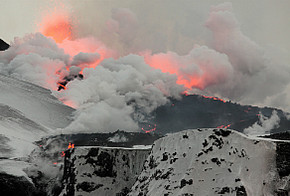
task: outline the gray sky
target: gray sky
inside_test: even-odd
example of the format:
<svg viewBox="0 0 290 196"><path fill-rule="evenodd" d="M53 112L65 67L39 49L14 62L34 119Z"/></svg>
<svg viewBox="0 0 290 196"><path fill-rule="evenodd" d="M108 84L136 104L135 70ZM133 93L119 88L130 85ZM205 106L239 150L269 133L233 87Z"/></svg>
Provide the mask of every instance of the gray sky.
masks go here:
<svg viewBox="0 0 290 196"><path fill-rule="evenodd" d="M190 49L192 44L205 42L202 37L207 36L208 31L203 25L208 15L211 5L217 5L224 0L207 0L203 1L181 0L171 0L167 1L163 0L149 1L123 0L71 0L62 1L67 9L73 11L78 18L79 24L82 28L82 32L77 33L83 36L91 34L99 36L104 24L111 16L112 9L117 8L129 8L137 17L140 25L143 32L149 34L153 31L158 33L151 37L154 43L154 38L159 39L158 35L164 38L167 45L155 50L171 50L183 53ZM254 41L263 46L271 45L287 52L290 51L290 11L290 1L286 0L258 0L254 1L250 0L243 0L239 1L233 1L234 12L241 25L242 31ZM49 0L0 0L0 12L2 16L0 18L0 37L8 42L12 41L15 36L22 36L28 33L35 32L37 28L36 24L40 20L41 14L55 7L57 1ZM177 34L183 35L186 39L179 39L180 43L175 39L170 39ZM153 44L148 43L147 48L153 46Z"/></svg>

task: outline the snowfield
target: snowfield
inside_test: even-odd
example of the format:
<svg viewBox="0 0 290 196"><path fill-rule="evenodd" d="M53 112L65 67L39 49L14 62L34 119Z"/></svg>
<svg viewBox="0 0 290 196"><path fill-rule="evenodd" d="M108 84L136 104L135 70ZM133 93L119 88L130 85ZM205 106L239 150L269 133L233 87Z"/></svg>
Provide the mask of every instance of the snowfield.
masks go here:
<svg viewBox="0 0 290 196"><path fill-rule="evenodd" d="M33 142L40 139L42 136L54 134L58 128L66 127L71 121L70 117L74 109L71 108L63 104L51 95L51 91L30 83L0 74L0 150L0 157L4 158L25 157L36 147Z"/></svg>
<svg viewBox="0 0 290 196"><path fill-rule="evenodd" d="M250 139L245 135L232 130L214 129L198 129L184 131L169 135L158 140L154 143L152 151L146 161L142 172L138 178L129 195L131 196L140 195L152 196L159 195L175 196L180 195L217 195L221 194L232 195L273 195L279 191L284 190L287 180L290 176L279 176L276 161L276 157L278 153L276 150L277 144L273 141L261 139Z"/></svg>

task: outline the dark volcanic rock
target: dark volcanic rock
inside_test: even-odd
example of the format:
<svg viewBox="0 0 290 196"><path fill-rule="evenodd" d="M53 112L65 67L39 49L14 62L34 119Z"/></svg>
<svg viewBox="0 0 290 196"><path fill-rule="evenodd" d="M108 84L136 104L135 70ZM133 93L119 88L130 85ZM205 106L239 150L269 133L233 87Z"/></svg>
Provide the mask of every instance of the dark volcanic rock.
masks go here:
<svg viewBox="0 0 290 196"><path fill-rule="evenodd" d="M32 183L31 183L24 177L18 177L10 175L4 173L0 173L0 195L3 196L34 196L38 195L40 196L45 195L38 192L37 192Z"/></svg>
<svg viewBox="0 0 290 196"><path fill-rule="evenodd" d="M6 50L10 47L9 44L8 44L1 39L0 40L0 51L2 51Z"/></svg>
<svg viewBox="0 0 290 196"><path fill-rule="evenodd" d="M50 136L39 141L36 143L39 145L45 146L46 149L52 148L56 145L65 149L67 147L68 143L72 143L76 146L97 146L120 147L132 147L135 145L151 145L158 139L163 136L159 134L144 133L142 132L133 132L119 131L109 133L90 133L68 134L63 134L54 136Z"/></svg>
<svg viewBox="0 0 290 196"><path fill-rule="evenodd" d="M282 110L267 107L263 108L247 105L242 105L228 101L226 102L216 99L207 98L199 95L183 95L181 99L179 100L172 99L166 104L157 108L150 117L149 124L156 124L156 131L163 134L171 132L176 132L188 129L205 128L214 128L218 127L222 128L226 126L229 128L242 132L246 128L253 125L255 122L259 121L259 113L260 113L267 117L271 116L273 111L276 110L280 120L279 126L271 130L271 133L285 131L289 129L290 125L290 121ZM226 134L225 132L220 134Z"/></svg>

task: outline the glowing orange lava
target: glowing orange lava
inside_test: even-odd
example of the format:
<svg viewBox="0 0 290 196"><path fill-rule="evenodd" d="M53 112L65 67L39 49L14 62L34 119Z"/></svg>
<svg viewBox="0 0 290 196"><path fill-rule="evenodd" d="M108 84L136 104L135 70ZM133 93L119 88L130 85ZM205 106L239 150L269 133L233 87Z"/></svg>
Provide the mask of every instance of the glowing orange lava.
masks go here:
<svg viewBox="0 0 290 196"><path fill-rule="evenodd" d="M155 123L153 127L152 128L150 124L148 127L150 128L148 129L141 128L143 132L144 131L145 133L149 133L155 131L156 131L156 125Z"/></svg>
<svg viewBox="0 0 290 196"><path fill-rule="evenodd" d="M65 90L66 90L66 86L61 84L62 83L58 83L58 86L60 86Z"/></svg>
<svg viewBox="0 0 290 196"><path fill-rule="evenodd" d="M67 150L68 149L73 149L75 145L73 143L69 143ZM63 150L61 153L61 157L64 157L65 156L65 152Z"/></svg>
<svg viewBox="0 0 290 196"><path fill-rule="evenodd" d="M220 98L211 96L206 96L202 95L202 97L209 99L212 99L216 101L220 101L224 103L226 103L226 101Z"/></svg>
<svg viewBox="0 0 290 196"><path fill-rule="evenodd" d="M221 125L216 128L228 128L232 125L230 124L226 125Z"/></svg>

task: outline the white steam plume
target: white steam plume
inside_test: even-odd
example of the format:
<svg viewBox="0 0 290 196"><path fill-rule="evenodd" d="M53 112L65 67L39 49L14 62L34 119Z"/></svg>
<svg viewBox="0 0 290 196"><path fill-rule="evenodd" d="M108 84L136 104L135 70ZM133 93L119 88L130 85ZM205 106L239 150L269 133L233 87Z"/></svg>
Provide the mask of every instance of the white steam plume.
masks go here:
<svg viewBox="0 0 290 196"><path fill-rule="evenodd" d="M289 97L290 93L289 89L290 79L290 66L281 60L276 58L275 57L275 53L262 48L242 33L240 26L232 11L231 3L226 3L213 7L207 20L206 25L213 33L213 41L214 49L227 55L232 66L233 70L233 74L226 83L204 89L210 94L214 94L247 104L269 105L283 109L290 110L290 104Z"/></svg>
<svg viewBox="0 0 290 196"><path fill-rule="evenodd" d="M141 130L138 127L138 122L143 122L143 116L148 114L159 106L164 104L168 101L167 97L172 97L179 98L180 94L185 89L176 83L176 76L167 73L163 73L159 70L153 68L144 62L143 56L131 55L115 60L111 58L103 60L98 66L94 62L100 60L101 56L95 49L93 53L77 52L72 51L73 56L68 55L51 39L38 33L29 35L21 39L16 39L8 50L0 54L0 69L1 73L22 79L42 86L51 89L56 96L66 104L76 107L75 120L65 131L76 132L82 131L91 132L99 131L103 132L121 129L133 131ZM83 80L76 79L68 83L65 91L57 92L58 83L62 81L64 77L71 78L83 70ZM72 41L66 40L64 44L77 47L83 47L83 39ZM101 48L100 53L107 52L101 43ZM83 68L92 66L96 68Z"/></svg>
<svg viewBox="0 0 290 196"><path fill-rule="evenodd" d="M76 132L80 130L89 131L114 131L118 129L137 131L138 127L137 122L142 122L142 114L148 114L159 106L167 103L167 97L173 97L178 98L183 89L182 87L176 84L176 76L163 73L159 70L155 70L145 63L142 57L135 55L130 55L117 60L111 59L107 59L94 69L90 68L84 69L84 80L75 80L69 83L66 90L57 95L65 104L67 100L79 109L76 113L74 122L65 129ZM138 115L134 112L137 110Z"/></svg>
<svg viewBox="0 0 290 196"><path fill-rule="evenodd" d="M268 118L264 116L260 112L259 117L259 122L254 123L253 125L245 129L244 128L244 133L245 133L249 135L260 135L269 134L272 129L275 128L279 127L280 118L279 117L276 110L275 109L272 113L271 117Z"/></svg>

